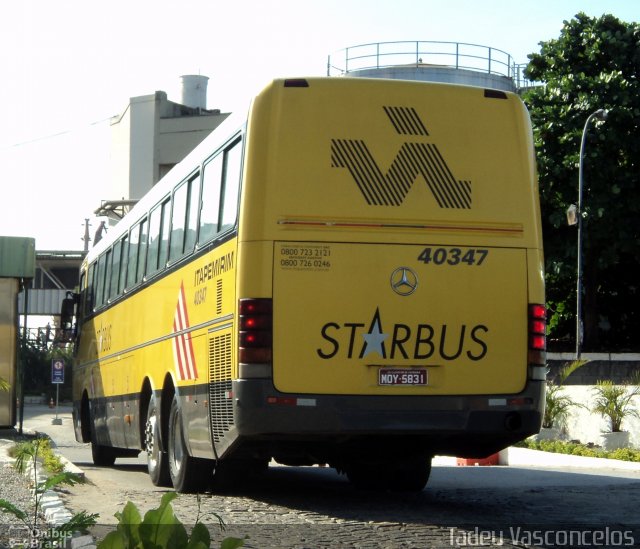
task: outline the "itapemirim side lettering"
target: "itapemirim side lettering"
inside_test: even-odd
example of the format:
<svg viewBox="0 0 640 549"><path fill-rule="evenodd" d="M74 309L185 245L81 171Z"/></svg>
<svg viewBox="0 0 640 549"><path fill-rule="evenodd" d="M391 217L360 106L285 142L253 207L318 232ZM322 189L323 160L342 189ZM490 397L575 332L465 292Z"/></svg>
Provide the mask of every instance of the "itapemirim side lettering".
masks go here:
<svg viewBox="0 0 640 549"><path fill-rule="evenodd" d="M198 286L223 274L233 269L234 267L234 252L232 251L223 256L218 257L196 269L194 273L194 286Z"/></svg>
<svg viewBox="0 0 640 549"><path fill-rule="evenodd" d="M348 169L363 196L369 205L380 206L400 206L419 175L421 174L439 207L444 208L471 209L471 182L466 180L457 180L436 145L432 143L403 143L387 172L383 173L364 141L360 139L331 139L331 166ZM396 132L401 135L429 136L427 129L414 109L402 107L383 107L384 111Z"/></svg>

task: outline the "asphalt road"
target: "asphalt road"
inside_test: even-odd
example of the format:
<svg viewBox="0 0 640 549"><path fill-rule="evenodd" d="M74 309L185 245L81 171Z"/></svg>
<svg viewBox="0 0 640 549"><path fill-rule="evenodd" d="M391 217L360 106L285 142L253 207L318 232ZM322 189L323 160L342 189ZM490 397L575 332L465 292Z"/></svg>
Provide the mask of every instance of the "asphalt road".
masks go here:
<svg viewBox="0 0 640 549"><path fill-rule="evenodd" d="M177 516L187 525L199 520L209 525L213 535L219 539L225 535L248 536L246 547L314 548L319 547L463 547L467 546L602 547L640 547L640 471L615 471L601 468L497 467L457 467L453 465L435 465L427 489L418 494L359 492L332 469L313 467L285 467L272 465L264 479L250 488L221 494L181 495L172 503ZM117 521L113 516L128 501L134 502L142 513L158 505L164 489L153 486L146 473L146 456L117 460L114 468L93 467L89 445L75 443L69 407L60 407L56 413L62 425L51 424L57 410L42 406L26 406L24 428L47 433L56 444L59 451L84 471L89 483L69 488L62 498L73 513L82 510L100 513L100 524L107 526L94 532L99 537ZM213 513L217 513L229 525L223 535L216 526L217 520Z"/></svg>

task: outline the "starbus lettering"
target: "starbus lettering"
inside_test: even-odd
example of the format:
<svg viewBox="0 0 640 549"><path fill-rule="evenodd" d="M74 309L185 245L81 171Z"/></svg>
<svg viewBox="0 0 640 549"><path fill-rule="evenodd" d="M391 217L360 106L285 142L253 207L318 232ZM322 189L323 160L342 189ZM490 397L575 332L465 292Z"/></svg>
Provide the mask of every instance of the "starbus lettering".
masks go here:
<svg viewBox="0 0 640 549"><path fill-rule="evenodd" d="M320 358L328 360L337 356L362 359L371 354L376 354L385 359L397 360L402 359L425 360L435 357L447 361L457 360L462 357L474 361L481 361L487 354L489 348L484 336L489 332L489 328L482 324L469 325L465 324L460 325L420 323L412 326L404 323L396 323L389 327L389 331L384 331L379 310L377 310L367 328L365 323L349 322L340 323L330 322L323 325L319 333L323 341L317 352Z"/></svg>
<svg viewBox="0 0 640 549"><path fill-rule="evenodd" d="M218 257L199 268L197 268L195 272L194 285L198 286L223 274L234 268L234 252L232 251L225 255Z"/></svg>

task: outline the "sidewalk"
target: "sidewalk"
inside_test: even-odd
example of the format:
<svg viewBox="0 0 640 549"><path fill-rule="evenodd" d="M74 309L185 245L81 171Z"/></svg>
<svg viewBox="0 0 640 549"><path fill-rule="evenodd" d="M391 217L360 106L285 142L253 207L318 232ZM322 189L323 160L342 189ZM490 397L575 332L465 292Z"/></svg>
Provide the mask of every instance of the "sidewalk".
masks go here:
<svg viewBox="0 0 640 549"><path fill-rule="evenodd" d="M39 434L48 436L52 442L52 446L65 466L65 470L84 477L84 472L63 454L68 453L68 449L78 448L85 448L89 445L76 442L73 428L72 413L72 408L70 404L64 404L51 408L47 405L25 403L22 430L24 436ZM12 445L8 442L16 440L19 436L19 410L15 428L11 429L0 429L0 439L3 452L0 461L6 461L6 450Z"/></svg>

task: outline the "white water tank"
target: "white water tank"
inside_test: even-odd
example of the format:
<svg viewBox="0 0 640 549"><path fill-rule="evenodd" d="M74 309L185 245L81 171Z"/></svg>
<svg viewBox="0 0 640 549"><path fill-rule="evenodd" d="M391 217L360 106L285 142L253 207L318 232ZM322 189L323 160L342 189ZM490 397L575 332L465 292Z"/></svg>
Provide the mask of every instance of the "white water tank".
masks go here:
<svg viewBox="0 0 640 549"><path fill-rule="evenodd" d="M515 64L511 55L495 48L480 45L454 42L414 41L386 42L364 44L350 47L330 55L328 59L327 76L339 76L413 80L461 84L510 91L514 91L519 87L520 65Z"/></svg>
<svg viewBox="0 0 640 549"><path fill-rule="evenodd" d="M206 109L207 97L207 84L209 79L207 76L197 75L184 75L180 77L181 81L181 104L195 108Z"/></svg>

